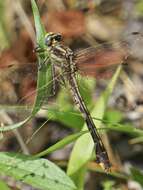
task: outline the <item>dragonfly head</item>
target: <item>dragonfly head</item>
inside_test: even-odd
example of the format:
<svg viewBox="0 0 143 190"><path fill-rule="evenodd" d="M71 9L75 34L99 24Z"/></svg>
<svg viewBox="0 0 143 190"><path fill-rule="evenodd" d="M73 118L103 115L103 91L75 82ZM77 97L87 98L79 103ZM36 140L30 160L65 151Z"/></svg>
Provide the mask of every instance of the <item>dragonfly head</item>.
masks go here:
<svg viewBox="0 0 143 190"><path fill-rule="evenodd" d="M56 33L50 32L51 33L47 33L45 36L45 45L49 47L54 45L60 42L61 42L62 38L62 35L60 33Z"/></svg>

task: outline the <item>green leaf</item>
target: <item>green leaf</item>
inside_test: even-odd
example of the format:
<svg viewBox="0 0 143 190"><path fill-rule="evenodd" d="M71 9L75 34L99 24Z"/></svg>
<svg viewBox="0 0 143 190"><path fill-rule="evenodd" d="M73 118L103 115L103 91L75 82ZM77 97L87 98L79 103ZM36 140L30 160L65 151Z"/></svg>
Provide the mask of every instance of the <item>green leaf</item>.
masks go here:
<svg viewBox="0 0 143 190"><path fill-rule="evenodd" d="M0 152L0 174L10 176L16 179L33 186L33 187L38 188L42 190L72 190L76 189L75 185L74 184L70 178L59 168L53 163L45 159L33 159L32 157L23 155L4 153Z"/></svg>
<svg viewBox="0 0 143 190"><path fill-rule="evenodd" d="M108 181L104 181L103 183L103 186L104 190L113 190L113 186L115 185L115 181L110 181L112 180Z"/></svg>
<svg viewBox="0 0 143 190"><path fill-rule="evenodd" d="M62 88L58 94L56 101L57 102L57 106L49 106L48 109L47 113L47 117L59 122L65 125L65 126L79 130L83 127L84 121L83 117L82 117L80 112L76 109L74 108L73 103L71 96L69 96L69 89L64 87L65 88ZM95 81L92 80L94 79L88 79L88 80L78 75L78 79L77 77L80 87L79 85L81 95L83 96L85 102L88 103L88 107L91 107L91 103L93 107L92 95L91 97L91 95L94 87Z"/></svg>
<svg viewBox="0 0 143 190"><path fill-rule="evenodd" d="M132 179L137 182L143 187L143 173L139 170L135 168L131 168L130 170L131 170Z"/></svg>
<svg viewBox="0 0 143 190"><path fill-rule="evenodd" d="M35 157L40 157L51 153L52 152L53 152L62 148L74 141L82 135L88 132L89 131L81 131L81 132L71 135L68 136L63 139L52 146L50 147L46 150L34 156Z"/></svg>
<svg viewBox="0 0 143 190"><path fill-rule="evenodd" d="M4 181L0 180L0 189L3 190L10 190L10 189L6 183Z"/></svg>
<svg viewBox="0 0 143 190"><path fill-rule="evenodd" d="M62 110L59 108L51 106L53 107L50 107L49 105L47 114L48 118L50 118L55 121L57 121L65 125L65 126L79 130L80 130L84 123L84 121L81 115L81 114L73 109L73 107L70 107L66 109L63 108Z"/></svg>
<svg viewBox="0 0 143 190"><path fill-rule="evenodd" d="M67 171L68 175L72 177L72 179L79 179L80 182L81 175L82 176L80 171L80 175L78 175L78 172L82 167L84 171L85 170L84 167L89 160L91 159L92 153L94 149L94 144L90 134L86 134L82 136L76 141L76 142L71 154ZM104 113L107 105L108 99L112 92L115 85L121 69L121 66L119 66L116 72L110 82L107 88L97 101L95 106L91 114L94 118L94 115L96 118L103 119ZM101 122L101 120L94 120L95 125L98 127L100 126ZM83 130L87 130L87 128L86 123L83 128ZM80 189L84 188L80 185L80 188L78 185L80 184L78 184L76 183L78 187Z"/></svg>
<svg viewBox="0 0 143 190"><path fill-rule="evenodd" d="M121 121L123 118L123 113L119 112L121 111L113 110L107 110L107 113L106 111L104 119L108 121L107 122L109 121L109 123L112 122L112 123L116 123L121 122Z"/></svg>
<svg viewBox="0 0 143 190"><path fill-rule="evenodd" d="M91 78L88 77L88 79L85 77L80 76L82 75L78 75L77 79L80 93L82 96L84 101L88 108L91 108L89 107L93 106L92 93L95 87L95 79Z"/></svg>

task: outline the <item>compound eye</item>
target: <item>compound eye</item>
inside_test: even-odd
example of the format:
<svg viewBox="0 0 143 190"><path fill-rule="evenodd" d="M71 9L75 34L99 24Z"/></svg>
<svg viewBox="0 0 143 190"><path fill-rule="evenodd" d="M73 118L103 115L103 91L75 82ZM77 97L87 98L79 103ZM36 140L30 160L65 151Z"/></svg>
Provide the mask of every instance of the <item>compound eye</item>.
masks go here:
<svg viewBox="0 0 143 190"><path fill-rule="evenodd" d="M52 40L53 40L51 36L47 36L45 39L45 45L50 46L52 45Z"/></svg>
<svg viewBox="0 0 143 190"><path fill-rule="evenodd" d="M61 34L57 34L55 37L55 40L59 42L60 42L62 38Z"/></svg>

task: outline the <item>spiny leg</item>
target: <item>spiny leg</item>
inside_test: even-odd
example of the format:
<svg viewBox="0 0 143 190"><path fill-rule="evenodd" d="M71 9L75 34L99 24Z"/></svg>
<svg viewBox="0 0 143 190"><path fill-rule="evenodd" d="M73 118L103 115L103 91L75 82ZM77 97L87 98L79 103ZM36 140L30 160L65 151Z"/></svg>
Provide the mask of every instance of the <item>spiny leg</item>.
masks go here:
<svg viewBox="0 0 143 190"><path fill-rule="evenodd" d="M34 50L36 53L41 54L48 52L47 51L47 49L41 48L39 44L37 44L36 48ZM49 56L45 57L45 58L42 63L39 63L38 67L39 71L41 69L43 65L45 65L46 62L47 64L49 59L50 60Z"/></svg>

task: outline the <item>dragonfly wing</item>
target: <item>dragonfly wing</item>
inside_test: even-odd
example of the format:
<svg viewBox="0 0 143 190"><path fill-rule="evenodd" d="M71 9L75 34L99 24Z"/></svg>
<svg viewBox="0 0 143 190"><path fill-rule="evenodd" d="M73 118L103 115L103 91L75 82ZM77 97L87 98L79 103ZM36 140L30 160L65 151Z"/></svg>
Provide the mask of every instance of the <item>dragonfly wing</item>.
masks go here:
<svg viewBox="0 0 143 190"><path fill-rule="evenodd" d="M98 48L97 48L92 47L88 48L75 54L74 63L75 61L78 70L81 71L81 74L88 75L95 77L104 77L108 75L108 71L109 72L109 74L113 67L124 62L127 57L128 54L124 51L123 52L123 48L114 48L116 49L110 48L101 48L101 46L98 50Z"/></svg>

